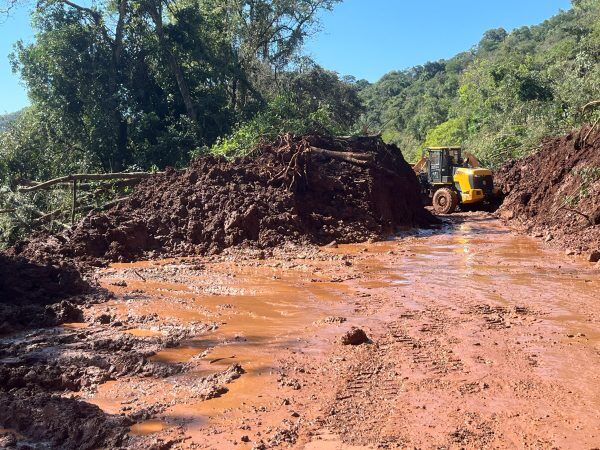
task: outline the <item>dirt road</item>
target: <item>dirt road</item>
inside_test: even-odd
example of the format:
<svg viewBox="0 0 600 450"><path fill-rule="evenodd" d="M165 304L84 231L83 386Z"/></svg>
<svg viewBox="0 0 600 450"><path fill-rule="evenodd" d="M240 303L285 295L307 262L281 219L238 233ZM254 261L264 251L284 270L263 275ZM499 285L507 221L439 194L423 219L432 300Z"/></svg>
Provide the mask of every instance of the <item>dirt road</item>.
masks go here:
<svg viewBox="0 0 600 450"><path fill-rule="evenodd" d="M134 324L125 332L141 338L163 336L178 327L188 331L181 345L161 350L150 359L167 365L184 364L184 370L168 377L139 376L125 377L102 384L96 392L81 395L110 414L125 414L138 419L131 432L133 447L214 448L265 448L290 445L302 449L410 448L594 448L600 444L600 271L588 264L545 249L533 239L515 235L489 216L473 214L458 216L443 231L424 232L385 242L349 245L270 258L240 257L233 260L180 259L156 262L114 265L102 274L102 284L118 295L114 301L86 310L86 317L109 316L107 322ZM339 338L352 326L363 328L372 342L363 345L343 346Z"/></svg>

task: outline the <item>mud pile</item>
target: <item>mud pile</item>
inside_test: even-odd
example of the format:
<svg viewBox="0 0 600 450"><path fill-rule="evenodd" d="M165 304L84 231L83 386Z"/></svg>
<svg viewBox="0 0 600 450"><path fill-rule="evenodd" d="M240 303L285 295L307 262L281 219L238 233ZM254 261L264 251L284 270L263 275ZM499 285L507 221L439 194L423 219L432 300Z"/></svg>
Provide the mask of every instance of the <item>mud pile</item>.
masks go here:
<svg viewBox="0 0 600 450"><path fill-rule="evenodd" d="M77 321L81 313L75 305L90 300L82 297L86 294L91 294L93 290L88 282L84 280L74 266L64 263L51 262L40 263L20 257L11 256L0 253L0 335L26 327L33 326L53 325L65 321Z"/></svg>
<svg viewBox="0 0 600 450"><path fill-rule="evenodd" d="M260 146L251 157L231 161L209 156L196 159L186 171L168 170L163 174L142 182L128 199L105 213L88 215L69 235L34 240L16 247L14 252L41 258L45 255L58 254L88 264L135 260L143 256L213 254L234 246L250 246L260 249L269 249L289 243L327 244L335 240L340 243L362 241L383 236L399 227L426 226L435 220L421 205L417 178L396 147L387 145L378 137L329 138L318 136L296 137L285 135L272 144Z"/></svg>
<svg viewBox="0 0 600 450"><path fill-rule="evenodd" d="M545 141L538 152L521 160L513 160L506 163L495 176L506 197L501 207L498 211L501 218L518 228L576 253L591 253L600 249L600 131L589 126L584 127L565 136Z"/></svg>
<svg viewBox="0 0 600 450"><path fill-rule="evenodd" d="M168 346L178 345L178 339L171 336L139 338L122 332L124 327L113 322L108 326L90 324L87 328L80 329L58 328L45 328L0 339L0 427L7 429L4 433L0 429L0 448L50 448L71 449L94 448L130 448L126 445L128 428L135 420L131 414L113 415L105 414L100 408L75 398L69 398L70 394L92 392L104 382L130 376L161 378L183 372L183 364L165 364L149 359L152 355Z"/></svg>

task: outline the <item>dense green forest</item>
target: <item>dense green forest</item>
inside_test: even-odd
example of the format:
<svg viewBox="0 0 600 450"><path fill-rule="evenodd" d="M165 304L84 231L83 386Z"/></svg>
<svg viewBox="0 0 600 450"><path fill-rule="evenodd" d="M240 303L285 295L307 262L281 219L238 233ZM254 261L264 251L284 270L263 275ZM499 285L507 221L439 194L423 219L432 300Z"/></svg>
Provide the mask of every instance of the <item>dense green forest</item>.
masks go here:
<svg viewBox="0 0 600 450"><path fill-rule="evenodd" d="M36 38L29 44L17 41L10 61L26 85L32 105L4 123L0 138L0 210L11 211L0 216L0 242L12 242L38 226L64 227L59 216L43 222L44 212L68 208L68 192L59 189L43 193L24 194L16 192L16 186L27 180L44 180L70 173L157 170L170 166L183 167L196 155L211 153L233 156L248 153L261 139L266 140L285 132L301 133L314 132L338 134L382 132L385 140L396 143L410 161L426 145L463 145L494 167L508 158L532 152L544 136L553 135L598 116L582 114L581 107L589 101L600 99L600 2L596 0L573 0L573 7L533 27L523 27L508 33L502 29L489 30L475 47L454 57L387 74L376 83L341 76L318 66L302 53L304 40L319 29L318 17L321 11L333 9L340 0L104 0L79 4L70 0L50 0L30 5L14 0L4 0L8 7L29 7ZM102 202L111 195L106 192L94 202Z"/></svg>
<svg viewBox="0 0 600 450"><path fill-rule="evenodd" d="M379 81L363 89L360 96L368 110L362 120L369 129L383 131L384 139L398 144L408 158L414 160L425 145L462 145L495 167L510 157L521 156L535 149L543 137L558 134L593 117L583 117L580 108L590 101L600 99L600 2L596 0L574 0L572 9L560 13L539 25L515 29L510 34L501 28L487 31L477 46L450 59L431 62L405 70L388 73Z"/></svg>

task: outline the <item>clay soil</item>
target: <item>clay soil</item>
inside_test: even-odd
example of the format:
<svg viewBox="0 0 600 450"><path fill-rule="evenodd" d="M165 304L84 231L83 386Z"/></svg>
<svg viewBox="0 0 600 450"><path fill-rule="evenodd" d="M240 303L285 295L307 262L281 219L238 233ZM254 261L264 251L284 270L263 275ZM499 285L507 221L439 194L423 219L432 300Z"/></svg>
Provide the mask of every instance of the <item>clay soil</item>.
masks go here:
<svg viewBox="0 0 600 450"><path fill-rule="evenodd" d="M495 180L502 188L506 197L499 211L500 217L513 227L542 239L566 250L570 253L581 253L587 256L594 252L600 252L600 131L597 126L585 126L564 136L545 141L537 152L527 158L510 161L501 168L495 176Z"/></svg>
<svg viewBox="0 0 600 450"><path fill-rule="evenodd" d="M290 448L309 449L426 448L595 448L600 440L600 393L598 381L600 333L597 303L600 289L600 273L592 265L549 249L528 236L516 235L490 215L479 213L454 214L443 230L411 232L389 241L316 248L304 245L276 250L267 258L249 249L232 254L112 265L98 273L101 285L115 295L105 303L83 306L84 322L5 337L0 343L1 378L3 389L0 412L3 448L34 444L42 448Z"/></svg>
<svg viewBox="0 0 600 450"><path fill-rule="evenodd" d="M170 170L142 182L128 199L104 213L91 213L72 230L57 236L42 235L13 247L10 253L39 261L61 258L74 262L85 270L87 266L119 261L133 261L144 257L215 254L232 247L249 247L269 252L273 248L292 243L324 245L335 240L340 243L357 242L384 237L402 227L427 226L437 221L422 207L417 179L397 147L385 144L379 137L330 138L319 136L294 137L286 134L273 143L259 146L251 157L228 160L208 156L196 159L185 171Z"/></svg>

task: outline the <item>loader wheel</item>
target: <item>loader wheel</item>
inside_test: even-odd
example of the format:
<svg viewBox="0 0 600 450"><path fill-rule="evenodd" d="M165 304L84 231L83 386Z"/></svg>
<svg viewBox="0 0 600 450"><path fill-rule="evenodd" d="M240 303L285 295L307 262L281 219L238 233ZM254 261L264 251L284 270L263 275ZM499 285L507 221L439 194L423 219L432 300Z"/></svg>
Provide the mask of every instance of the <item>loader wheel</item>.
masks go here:
<svg viewBox="0 0 600 450"><path fill-rule="evenodd" d="M432 202L433 206L435 212L439 214L449 214L455 211L458 204L458 196L456 192L448 188L439 188L434 194Z"/></svg>

